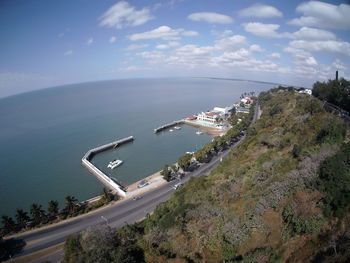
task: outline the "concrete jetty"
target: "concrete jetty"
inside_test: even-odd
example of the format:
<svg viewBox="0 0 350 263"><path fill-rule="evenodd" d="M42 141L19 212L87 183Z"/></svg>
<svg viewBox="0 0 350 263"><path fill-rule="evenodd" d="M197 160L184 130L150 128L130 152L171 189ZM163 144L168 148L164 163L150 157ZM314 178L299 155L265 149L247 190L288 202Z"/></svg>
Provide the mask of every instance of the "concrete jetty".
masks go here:
<svg viewBox="0 0 350 263"><path fill-rule="evenodd" d="M183 120L177 120L159 127L155 129L154 128L154 133L157 133L171 127L178 125L183 123Z"/></svg>
<svg viewBox="0 0 350 263"><path fill-rule="evenodd" d="M129 137L112 142L92 149L87 152L82 159L82 164L88 171L94 175L105 185L109 188L115 191L120 195L124 197L126 196L126 191L125 191L123 186L114 180L109 177L100 170L90 162L90 161L94 155L100 152L110 149L118 147L118 146L126 143L131 142L134 140L133 136L129 136Z"/></svg>

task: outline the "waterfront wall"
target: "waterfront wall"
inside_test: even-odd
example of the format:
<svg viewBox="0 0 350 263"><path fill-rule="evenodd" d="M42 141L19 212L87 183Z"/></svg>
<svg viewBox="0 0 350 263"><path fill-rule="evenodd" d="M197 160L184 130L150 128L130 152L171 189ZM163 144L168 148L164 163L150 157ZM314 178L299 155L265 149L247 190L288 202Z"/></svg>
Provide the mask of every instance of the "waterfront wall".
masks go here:
<svg viewBox="0 0 350 263"><path fill-rule="evenodd" d="M94 175L105 185L109 188L115 191L121 196L125 197L127 193L124 191L124 187L116 182L110 178L90 162L90 161L94 155L98 153L118 146L126 143L131 142L135 139L131 136L126 138L109 143L92 149L87 152L82 159L82 164L88 171Z"/></svg>
<svg viewBox="0 0 350 263"><path fill-rule="evenodd" d="M159 127L155 129L154 128L154 133L157 133L164 130L165 129L178 125L183 123L183 120L177 120L179 121L174 121L170 123Z"/></svg>

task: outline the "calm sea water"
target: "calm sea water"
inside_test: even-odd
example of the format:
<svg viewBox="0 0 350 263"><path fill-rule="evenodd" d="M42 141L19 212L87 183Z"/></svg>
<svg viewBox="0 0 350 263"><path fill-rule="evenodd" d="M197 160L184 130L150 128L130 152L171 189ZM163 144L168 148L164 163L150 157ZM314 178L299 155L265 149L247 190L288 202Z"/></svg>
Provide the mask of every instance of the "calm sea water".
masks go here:
<svg viewBox="0 0 350 263"><path fill-rule="evenodd" d="M58 200L62 206L66 195L73 195L80 200L88 199L100 193L103 186L81 166L81 159L88 149L131 135L135 137L134 142L113 150L99 154L92 160L98 167L125 184L129 184L145 177L161 169L164 165L173 163L187 151L194 151L212 139L207 135L196 136L194 128L183 126L181 130L172 132L163 132L157 135L152 130L160 125L213 107L231 105L244 92L254 91L258 92L272 87L267 85L243 82L197 79L137 79L135 80L120 80L78 84L47 89L10 97L0 100L0 214L13 215L16 208L28 209L33 202L39 203L46 207L48 200ZM112 171L106 168L108 162L117 158L124 160L124 165Z"/></svg>

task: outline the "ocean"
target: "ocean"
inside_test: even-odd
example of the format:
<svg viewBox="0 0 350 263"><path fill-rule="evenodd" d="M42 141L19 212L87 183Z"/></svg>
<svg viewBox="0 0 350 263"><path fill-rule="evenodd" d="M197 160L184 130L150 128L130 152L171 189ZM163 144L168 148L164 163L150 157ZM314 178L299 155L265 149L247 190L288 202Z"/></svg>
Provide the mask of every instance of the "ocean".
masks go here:
<svg viewBox="0 0 350 263"><path fill-rule="evenodd" d="M103 81L69 85L36 91L5 98L0 101L0 215L14 215L16 207L28 211L31 203L38 203L46 207L48 200L57 200L63 208L65 196L72 195L82 201L100 194L103 187L99 181L81 166L81 158L90 149L109 142L132 135L135 141L110 151L101 153L94 157L93 162L101 169L124 184L130 184L162 169L165 164L172 164L187 151L195 151L211 140L208 134L196 135L197 128L184 126L179 130L154 134L153 129L163 124L218 106L228 106L237 101L242 93L253 91L258 92L269 89L272 85L249 82L192 78L169 78L165 79L138 79ZM112 171L105 166L113 159L123 159L123 165Z"/></svg>

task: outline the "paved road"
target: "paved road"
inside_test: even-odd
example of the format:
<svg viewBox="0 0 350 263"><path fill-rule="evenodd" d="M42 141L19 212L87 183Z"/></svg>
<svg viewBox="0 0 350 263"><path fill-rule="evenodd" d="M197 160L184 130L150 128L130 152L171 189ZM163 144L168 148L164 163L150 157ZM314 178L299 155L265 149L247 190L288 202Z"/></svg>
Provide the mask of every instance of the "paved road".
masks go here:
<svg viewBox="0 0 350 263"><path fill-rule="evenodd" d="M40 230L34 232L21 235L18 237L24 240L27 244L21 253L15 256L18 257L30 254L64 242L69 235L79 232L91 226L106 224L112 227L120 227L127 224L133 223L143 218L154 210L157 205L169 199L172 192L174 192L173 186L180 181L176 180L143 194L141 199L135 201L131 199L123 201L105 208L72 220ZM205 164L201 166L196 170L188 174L181 182L185 183L192 177L197 177L208 173L219 164L222 159L229 153L229 149L215 156L210 163ZM51 260L54 262L62 259L62 250L33 262L41 262L45 260ZM255 109L255 113L252 122L256 121L258 114L258 103ZM237 146L244 139L245 135L231 147L231 149Z"/></svg>

